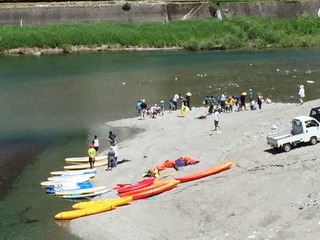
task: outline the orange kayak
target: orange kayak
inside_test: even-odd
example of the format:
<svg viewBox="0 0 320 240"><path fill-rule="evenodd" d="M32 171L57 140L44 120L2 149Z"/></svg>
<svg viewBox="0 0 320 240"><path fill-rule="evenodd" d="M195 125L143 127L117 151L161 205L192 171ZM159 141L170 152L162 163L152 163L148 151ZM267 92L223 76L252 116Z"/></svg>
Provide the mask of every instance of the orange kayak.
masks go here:
<svg viewBox="0 0 320 240"><path fill-rule="evenodd" d="M133 200L141 199L153 196L172 189L177 186L180 181L174 179L169 181L158 183L160 184L155 184L151 186L137 190L138 191L131 191L126 193L124 193L133 197ZM123 194L120 194L121 197L124 197Z"/></svg>
<svg viewBox="0 0 320 240"><path fill-rule="evenodd" d="M179 177L176 177L175 179L180 181L181 182L186 182L209 176L220 172L228 169L232 166L233 162L225 162L214 166L207 169L202 170L191 174Z"/></svg>

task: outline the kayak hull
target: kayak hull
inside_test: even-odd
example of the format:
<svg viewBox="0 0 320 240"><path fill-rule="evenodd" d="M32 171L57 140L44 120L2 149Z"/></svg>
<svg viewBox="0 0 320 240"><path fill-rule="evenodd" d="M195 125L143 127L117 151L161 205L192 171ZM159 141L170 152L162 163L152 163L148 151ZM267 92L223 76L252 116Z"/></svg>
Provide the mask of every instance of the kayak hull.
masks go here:
<svg viewBox="0 0 320 240"><path fill-rule="evenodd" d="M180 181L181 182L186 182L191 181L205 177L221 172L228 169L232 167L233 162L225 162L214 166L207 169L202 170L191 174L179 177L176 177L175 179Z"/></svg>

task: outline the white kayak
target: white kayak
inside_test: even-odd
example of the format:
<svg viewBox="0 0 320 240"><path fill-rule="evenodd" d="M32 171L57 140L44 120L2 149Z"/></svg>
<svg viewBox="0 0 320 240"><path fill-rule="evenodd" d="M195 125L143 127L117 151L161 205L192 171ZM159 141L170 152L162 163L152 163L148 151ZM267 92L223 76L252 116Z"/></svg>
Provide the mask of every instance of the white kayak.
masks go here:
<svg viewBox="0 0 320 240"><path fill-rule="evenodd" d="M70 157L72 158L67 158L64 160L68 163L88 163L89 161L89 157ZM97 156L95 157L95 161L101 161L109 159L107 155L103 155L101 156Z"/></svg>
<svg viewBox="0 0 320 240"><path fill-rule="evenodd" d="M90 168L90 164L88 163L84 164L80 164L72 165L64 166L64 169L67 170L73 170L88 169ZM99 161L94 163L94 167L98 167L107 165L108 163L108 161Z"/></svg>
<svg viewBox="0 0 320 240"><path fill-rule="evenodd" d="M55 193L56 196L60 196L74 194L87 194L103 190L108 188L105 186L98 186L100 187L95 187L83 189L75 190L64 191L60 191Z"/></svg>
<svg viewBox="0 0 320 240"><path fill-rule="evenodd" d="M51 175L56 176L65 176L80 175L91 174L95 174L96 172L96 168L94 168L92 169L75 170L65 171L56 171L50 172Z"/></svg>
<svg viewBox="0 0 320 240"><path fill-rule="evenodd" d="M63 180L61 181L66 180L66 181L70 180L75 179L92 178L95 177L95 174L85 174L83 175L77 175L63 176L59 175L61 176L53 176L48 178L47 180L50 181L54 181L59 180L57 181Z"/></svg>
<svg viewBox="0 0 320 240"><path fill-rule="evenodd" d="M109 189L99 190L101 191L96 191L92 193L82 194L71 194L62 196L63 198L70 199L77 199L82 198L93 197L104 194L105 193L107 193L113 190L110 187Z"/></svg>
<svg viewBox="0 0 320 240"><path fill-rule="evenodd" d="M58 187L62 188L73 187L78 186L91 184L91 182L89 181L85 181L87 182L60 182L50 185L49 185L45 188L56 188Z"/></svg>
<svg viewBox="0 0 320 240"><path fill-rule="evenodd" d="M89 182L85 182L85 184L81 184L73 186L57 186L53 187L49 186L46 187L46 193L51 194L55 194L57 192L62 191L66 191L77 190L82 189L91 188L94 186Z"/></svg>
<svg viewBox="0 0 320 240"><path fill-rule="evenodd" d="M52 186L57 185L63 183L79 183L88 181L92 178L88 177L85 176L81 178L76 178L67 180L63 179L51 181L45 181L40 183L41 186Z"/></svg>

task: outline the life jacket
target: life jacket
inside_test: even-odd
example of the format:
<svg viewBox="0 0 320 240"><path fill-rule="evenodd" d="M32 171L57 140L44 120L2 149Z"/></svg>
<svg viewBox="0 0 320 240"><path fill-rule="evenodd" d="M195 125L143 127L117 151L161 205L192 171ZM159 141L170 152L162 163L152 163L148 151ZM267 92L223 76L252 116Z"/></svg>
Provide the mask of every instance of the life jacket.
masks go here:
<svg viewBox="0 0 320 240"><path fill-rule="evenodd" d="M159 171L156 167L155 169L148 170L147 172L143 174L143 177L151 177L158 178L160 175Z"/></svg>

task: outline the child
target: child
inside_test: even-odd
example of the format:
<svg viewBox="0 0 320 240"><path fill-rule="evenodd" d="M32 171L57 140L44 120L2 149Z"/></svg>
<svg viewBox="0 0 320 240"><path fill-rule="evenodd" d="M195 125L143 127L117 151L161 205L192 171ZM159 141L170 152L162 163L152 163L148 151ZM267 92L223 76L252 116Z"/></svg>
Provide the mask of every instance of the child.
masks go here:
<svg viewBox="0 0 320 240"><path fill-rule="evenodd" d="M164 114L165 109L165 105L164 100L161 100L160 102L161 106L160 104L161 112L162 117Z"/></svg>
<svg viewBox="0 0 320 240"><path fill-rule="evenodd" d="M175 109L174 104L172 98L170 101L169 99L168 108L170 111L176 110Z"/></svg>

